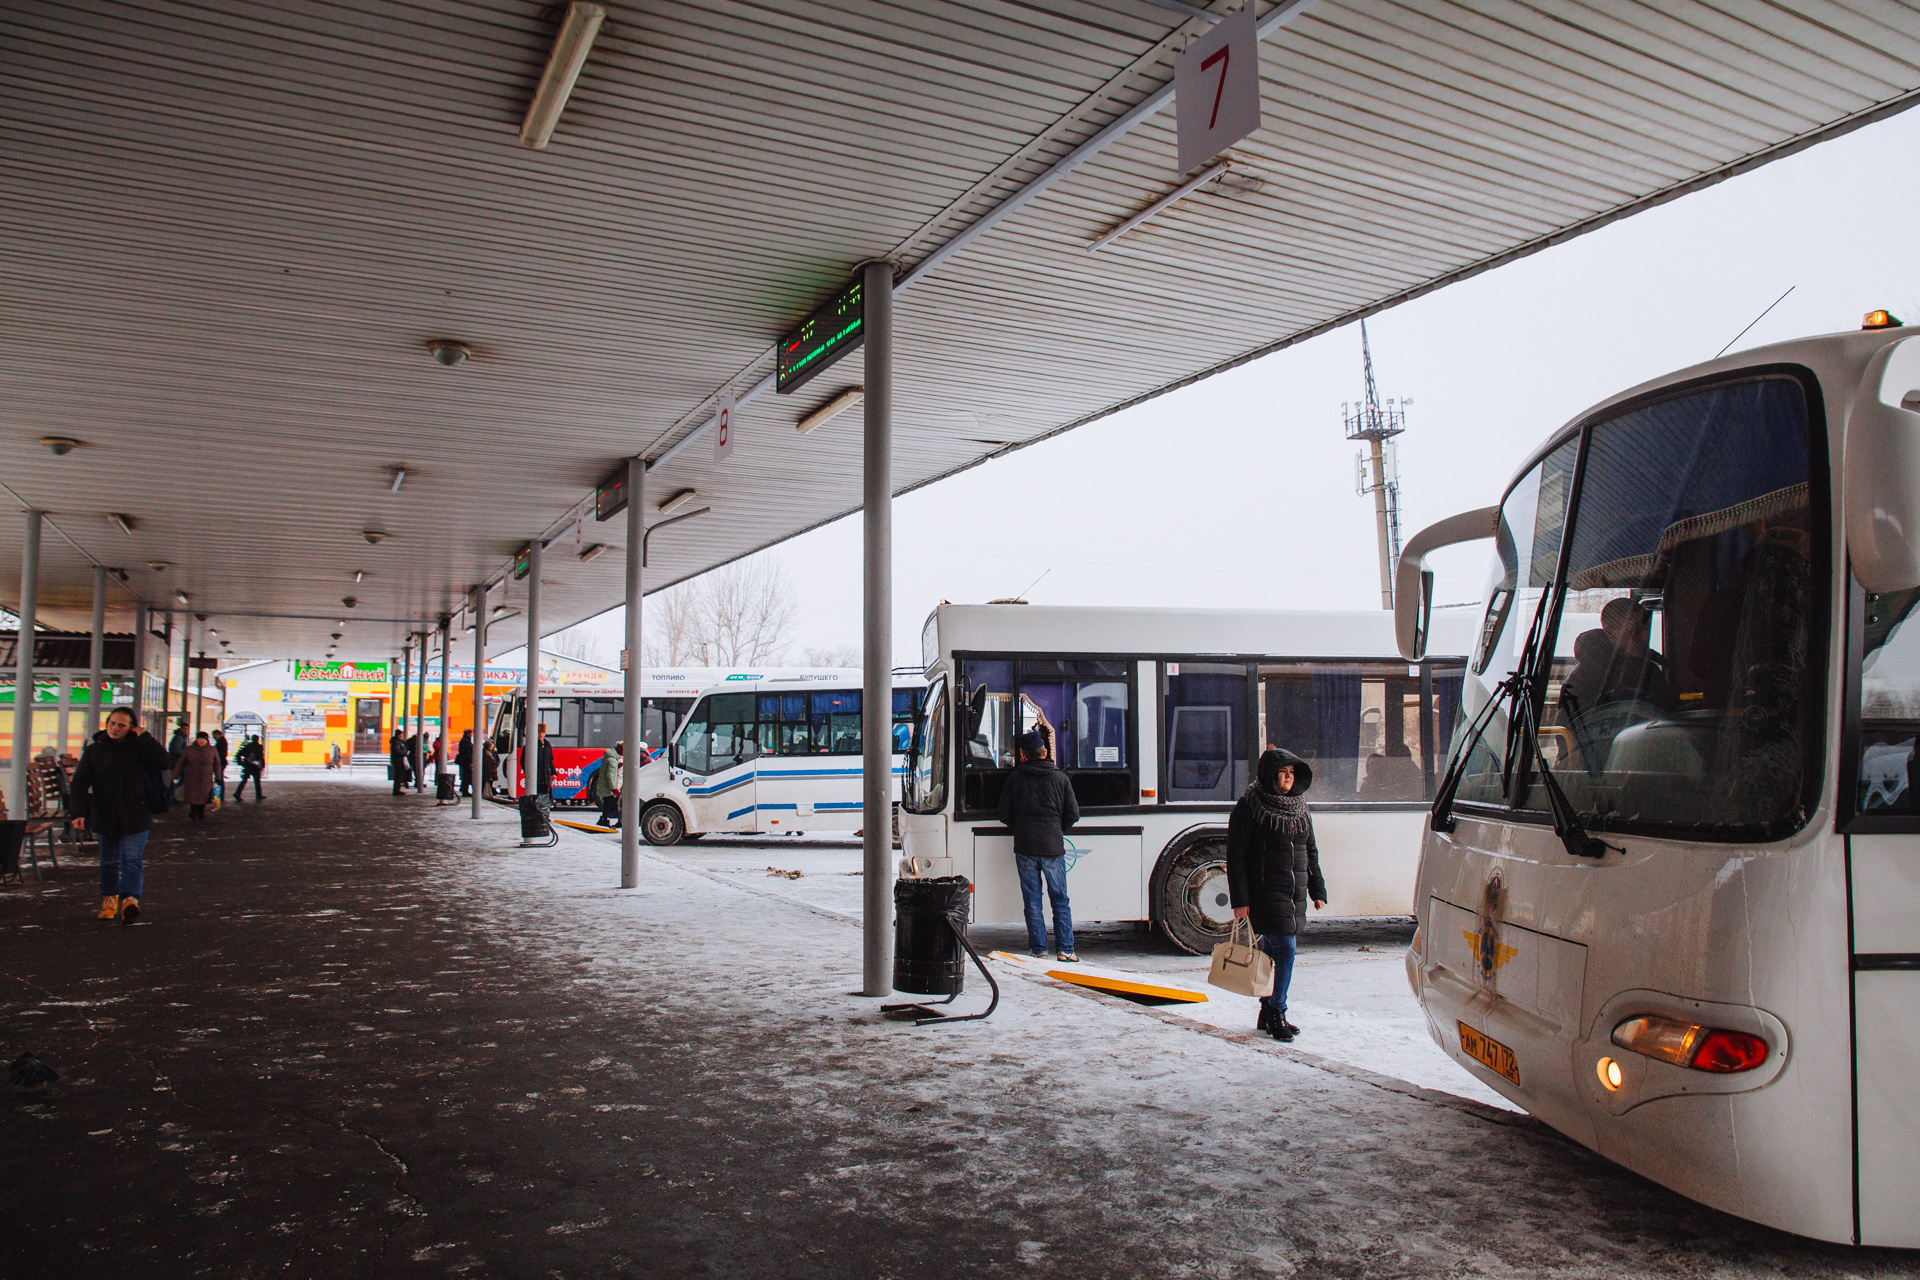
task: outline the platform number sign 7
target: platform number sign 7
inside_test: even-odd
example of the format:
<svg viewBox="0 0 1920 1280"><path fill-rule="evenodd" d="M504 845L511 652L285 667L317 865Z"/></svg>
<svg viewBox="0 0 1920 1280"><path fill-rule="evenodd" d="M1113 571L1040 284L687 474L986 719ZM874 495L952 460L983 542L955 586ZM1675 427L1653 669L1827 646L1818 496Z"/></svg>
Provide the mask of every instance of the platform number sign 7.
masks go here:
<svg viewBox="0 0 1920 1280"><path fill-rule="evenodd" d="M1179 171L1183 174L1199 167L1257 129L1261 124L1258 40L1251 1L1198 38L1180 54L1175 67Z"/></svg>

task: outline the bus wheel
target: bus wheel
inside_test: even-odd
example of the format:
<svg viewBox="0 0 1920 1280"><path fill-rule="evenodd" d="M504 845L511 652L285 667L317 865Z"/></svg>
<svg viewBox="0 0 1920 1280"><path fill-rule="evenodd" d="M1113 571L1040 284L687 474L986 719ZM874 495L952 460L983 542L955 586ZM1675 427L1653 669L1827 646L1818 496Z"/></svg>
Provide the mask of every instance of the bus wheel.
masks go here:
<svg viewBox="0 0 1920 1280"><path fill-rule="evenodd" d="M1232 922L1224 843L1207 839L1192 844L1175 856L1158 879L1160 887L1155 904L1158 925L1165 936L1176 946L1191 954L1209 954L1214 946L1228 938Z"/></svg>
<svg viewBox="0 0 1920 1280"><path fill-rule="evenodd" d="M656 846L670 846L678 843L685 835L684 821L676 807L669 803L660 803L649 807L643 812L641 820L642 831L649 844Z"/></svg>

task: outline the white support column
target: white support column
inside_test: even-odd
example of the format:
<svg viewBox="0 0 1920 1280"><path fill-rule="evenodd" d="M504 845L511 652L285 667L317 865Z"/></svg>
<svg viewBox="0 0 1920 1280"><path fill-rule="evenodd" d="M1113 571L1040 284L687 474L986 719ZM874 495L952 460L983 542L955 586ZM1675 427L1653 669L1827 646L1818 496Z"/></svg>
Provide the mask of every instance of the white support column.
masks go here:
<svg viewBox="0 0 1920 1280"><path fill-rule="evenodd" d="M470 772L473 782L470 817L476 820L480 818L482 801L488 782L486 767L486 745L484 713L484 676L486 621L486 591L484 586L476 586L469 592L469 606L474 626L474 676L472 699L474 731Z"/></svg>
<svg viewBox="0 0 1920 1280"><path fill-rule="evenodd" d="M101 705L104 695L104 635L107 574L105 567L96 565L93 571L93 596L91 622L90 666L89 685L90 695L83 723L83 745L91 742L101 723Z"/></svg>
<svg viewBox="0 0 1920 1280"><path fill-rule="evenodd" d="M891 775L891 413L894 268L890 262L876 261L862 265L865 389L863 466L864 554L863 615L864 630L862 727L863 753L863 995L883 996L892 992L892 887L895 879L892 854Z"/></svg>
<svg viewBox="0 0 1920 1280"><path fill-rule="evenodd" d="M639 744L644 736L642 662L642 620L644 585L646 464L642 458L629 458L627 473L625 596L625 638L626 662L623 677L624 696L621 807L621 853L620 888L635 888L638 883L640 827Z"/></svg>
<svg viewBox="0 0 1920 1280"><path fill-rule="evenodd" d="M130 704L133 708L136 725L144 727L146 723L146 672L148 636L150 621L148 609L143 601L137 601L135 607L135 629L133 645L134 682Z"/></svg>
<svg viewBox="0 0 1920 1280"><path fill-rule="evenodd" d="M19 596L19 626L16 649L16 672L10 772L6 797L9 817L19 821L27 816L27 773L31 750L37 587L43 512L29 509L25 514L26 522Z"/></svg>
<svg viewBox="0 0 1920 1280"><path fill-rule="evenodd" d="M71 674L63 669L57 678L57 695L59 699L57 706L55 739L57 756L66 752L70 730L70 702L73 690Z"/></svg>
<svg viewBox="0 0 1920 1280"><path fill-rule="evenodd" d="M197 723L198 705L189 705L193 697L192 688L192 667L194 616L188 612L183 619L180 671L180 685L182 697L182 707L181 718L187 729L187 739L190 744Z"/></svg>
<svg viewBox="0 0 1920 1280"><path fill-rule="evenodd" d="M428 632L422 631L419 635L419 655L417 697L415 708L415 725L413 739L413 767L415 791L419 793L425 790L425 768L424 707L427 688Z"/></svg>
<svg viewBox="0 0 1920 1280"><path fill-rule="evenodd" d="M441 643L441 666L439 727L435 760L436 794L438 798L439 778L447 773L448 749L447 739L451 721L450 706L450 649L451 645L450 624L450 615L442 615L440 621Z"/></svg>
<svg viewBox="0 0 1920 1280"><path fill-rule="evenodd" d="M196 686L193 731L195 737L202 729L205 698L204 693L205 687L206 669L203 665L196 668ZM204 662L205 656L204 650L197 657Z"/></svg>
<svg viewBox="0 0 1920 1280"><path fill-rule="evenodd" d="M540 613L541 542L537 536L530 543L527 583L526 704L525 731L522 754L523 793L536 795L539 789L538 728L539 721L538 672L540 657Z"/></svg>
<svg viewBox="0 0 1920 1280"><path fill-rule="evenodd" d="M155 735L164 747L170 735L169 719L171 698L171 678L173 654L173 619L169 612L164 625L163 644L165 651L162 666L163 673L162 690L158 714L161 732Z"/></svg>
<svg viewBox="0 0 1920 1280"><path fill-rule="evenodd" d="M411 758L405 746L407 734L408 706L412 692L413 637L409 632L403 643L401 674L395 713L395 729L401 736L401 758L403 762Z"/></svg>

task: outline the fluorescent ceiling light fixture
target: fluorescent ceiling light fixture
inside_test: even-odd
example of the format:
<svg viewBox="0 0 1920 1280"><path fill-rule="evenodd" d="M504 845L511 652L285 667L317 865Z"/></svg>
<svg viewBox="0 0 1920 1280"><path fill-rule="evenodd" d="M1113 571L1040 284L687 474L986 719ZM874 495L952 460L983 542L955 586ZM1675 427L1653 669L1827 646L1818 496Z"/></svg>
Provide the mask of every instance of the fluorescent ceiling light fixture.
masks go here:
<svg viewBox="0 0 1920 1280"><path fill-rule="evenodd" d="M1086 249L1089 254L1096 253L1128 232L1138 227L1202 187L1227 174L1231 169L1231 161L1223 161L1182 185L1141 212L1126 220L1096 240Z"/></svg>
<svg viewBox="0 0 1920 1280"><path fill-rule="evenodd" d="M799 434L805 435L839 415L861 404L864 399L864 388L857 386L843 391L801 419L795 426Z"/></svg>
<svg viewBox="0 0 1920 1280"><path fill-rule="evenodd" d="M394 467L389 493L398 493L406 477L407 473L406 468Z"/></svg>
<svg viewBox="0 0 1920 1280"><path fill-rule="evenodd" d="M119 513L109 513L108 518L110 522L114 527L127 536L131 536L134 528L134 521L132 517Z"/></svg>
<svg viewBox="0 0 1920 1280"><path fill-rule="evenodd" d="M608 548L606 544L596 543L584 548L579 554L578 558L580 562L585 563L590 562L605 552Z"/></svg>
<svg viewBox="0 0 1920 1280"><path fill-rule="evenodd" d="M176 600L183 605L188 604L191 598L190 594L184 591L176 591Z"/></svg>
<svg viewBox="0 0 1920 1280"><path fill-rule="evenodd" d="M567 8L547 63L526 114L520 133L521 144L531 149L544 149L548 145L606 15L606 10L602 5L574 0Z"/></svg>
<svg viewBox="0 0 1920 1280"><path fill-rule="evenodd" d="M354 576L354 580L356 584L362 582L367 572L363 570L356 570Z"/></svg>
<svg viewBox="0 0 1920 1280"><path fill-rule="evenodd" d="M688 488L676 492L657 505L657 512L661 515L667 515L672 513L685 505L697 496L697 490Z"/></svg>

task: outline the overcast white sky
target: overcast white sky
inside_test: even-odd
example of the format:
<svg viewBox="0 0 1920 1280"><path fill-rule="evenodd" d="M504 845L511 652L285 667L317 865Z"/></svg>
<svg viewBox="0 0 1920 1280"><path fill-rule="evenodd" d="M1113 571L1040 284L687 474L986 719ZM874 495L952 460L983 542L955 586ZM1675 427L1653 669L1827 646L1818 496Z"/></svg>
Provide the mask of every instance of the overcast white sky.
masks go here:
<svg viewBox="0 0 1920 1280"><path fill-rule="evenodd" d="M1400 445L1403 533L1497 499L1519 463L1550 431L1595 402L1649 378L1710 358L1790 285L1795 291L1744 336L1734 349L1857 326L1864 311L1885 306L1909 321L1920 317L1920 241L1910 212L1920 206L1920 111L1906 113L1381 314L1368 322L1381 395L1413 399ZM1341 406L1361 392L1360 328L1352 325L901 498L895 504L894 663L915 663L923 618L941 599L970 603L1021 592L1035 604L1373 609L1379 602L1372 501L1354 493L1354 446L1342 437ZM802 605L791 648L860 644L860 520L856 515L761 553L786 567ZM1483 543L1437 556L1437 602L1477 598L1488 553ZM618 654L624 609L580 625Z"/></svg>

